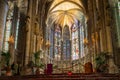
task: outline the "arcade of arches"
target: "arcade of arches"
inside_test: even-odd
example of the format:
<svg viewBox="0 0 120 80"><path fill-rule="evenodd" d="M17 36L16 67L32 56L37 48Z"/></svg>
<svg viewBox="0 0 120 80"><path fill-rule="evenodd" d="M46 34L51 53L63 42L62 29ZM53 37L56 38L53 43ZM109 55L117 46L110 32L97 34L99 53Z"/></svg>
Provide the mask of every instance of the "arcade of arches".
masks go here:
<svg viewBox="0 0 120 80"><path fill-rule="evenodd" d="M13 63L20 64L21 68L23 68L29 64L31 61L35 66L39 66L41 71L42 71L46 68L47 64L52 64L53 68L53 73L63 73L67 71L71 71L74 73L84 73L85 71L84 67L86 63L90 63L92 64L93 72L97 67L99 71L107 73L120 73L120 37L120 1L118 0L0 0L0 8L1 12L0 17L0 53L1 51L0 62L1 66L0 67L1 73L4 66L8 66L6 64L6 57L1 54L5 53L6 55L8 51L10 54L10 58L8 64L12 65Z"/></svg>

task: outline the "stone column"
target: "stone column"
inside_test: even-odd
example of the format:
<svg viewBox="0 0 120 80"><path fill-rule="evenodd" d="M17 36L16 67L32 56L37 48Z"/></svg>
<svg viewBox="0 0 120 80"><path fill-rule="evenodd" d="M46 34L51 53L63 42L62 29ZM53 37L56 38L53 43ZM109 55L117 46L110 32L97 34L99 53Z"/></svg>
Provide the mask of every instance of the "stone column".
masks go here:
<svg viewBox="0 0 120 80"><path fill-rule="evenodd" d="M33 39L33 31L32 33L33 29L32 26L33 28L33 18L32 20L33 16L33 12L32 14L33 7L33 3L32 5L33 1L31 0L29 0L28 5L29 3L28 9L28 13L27 11L28 18L26 23L27 23L26 27L28 32L27 33L26 43L26 47L25 60L25 64L26 66L31 59L32 61L32 57L33 45L32 46Z"/></svg>
<svg viewBox="0 0 120 80"><path fill-rule="evenodd" d="M8 5L6 0L0 0L0 11L2 12L0 13L0 53L2 51L3 39L4 37L5 22L6 22L7 11L8 11ZM1 69L0 69L0 75L1 75ZM0 59L1 59L1 56L0 56ZM0 68L2 68L0 67ZM0 60L1 61L1 60Z"/></svg>
<svg viewBox="0 0 120 80"><path fill-rule="evenodd" d="M117 67L114 63L113 56L113 51L112 42L111 33L110 26L106 26L106 30L107 38L107 50L109 53L109 57L110 55L108 63L109 65L109 73L118 73L119 72Z"/></svg>
<svg viewBox="0 0 120 80"><path fill-rule="evenodd" d="M110 26L107 26L106 28L107 40L107 48L108 50L107 51L111 53L113 52L112 48L113 50L112 46L112 42L111 35Z"/></svg>
<svg viewBox="0 0 120 80"><path fill-rule="evenodd" d="M29 18L26 23L26 29L27 33L26 40L26 48L25 61L25 65L27 65L29 60L29 56L30 44L30 24L29 26L30 22L29 24Z"/></svg>

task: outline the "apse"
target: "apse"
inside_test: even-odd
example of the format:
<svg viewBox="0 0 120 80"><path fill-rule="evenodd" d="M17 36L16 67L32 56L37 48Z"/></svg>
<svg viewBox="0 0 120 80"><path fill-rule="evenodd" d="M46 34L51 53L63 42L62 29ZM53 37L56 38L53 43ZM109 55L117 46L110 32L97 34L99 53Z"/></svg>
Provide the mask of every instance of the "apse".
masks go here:
<svg viewBox="0 0 120 80"><path fill-rule="evenodd" d="M54 0L51 6L48 11L47 20L46 19L47 30L46 32L47 36L51 36L46 40L49 40L51 45L50 50L50 54L51 58L52 58L58 61L63 60L75 60L80 58L80 56L83 56L84 52L84 48L83 40L85 36L84 35L84 31L83 26L84 28L83 23L84 25L87 19L86 14L86 12L84 8L83 3L79 0ZM49 35L48 33L49 31Z"/></svg>

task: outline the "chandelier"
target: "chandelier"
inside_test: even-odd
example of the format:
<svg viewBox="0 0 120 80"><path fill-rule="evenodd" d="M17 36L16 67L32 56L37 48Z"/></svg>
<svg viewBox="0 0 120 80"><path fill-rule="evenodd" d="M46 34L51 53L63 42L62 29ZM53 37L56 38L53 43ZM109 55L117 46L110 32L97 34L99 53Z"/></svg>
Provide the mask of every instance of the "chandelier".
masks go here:
<svg viewBox="0 0 120 80"><path fill-rule="evenodd" d="M47 43L45 44L46 48L49 48L50 46L50 41L49 40L45 42Z"/></svg>
<svg viewBox="0 0 120 80"><path fill-rule="evenodd" d="M14 38L12 34L9 38L8 43L13 44L14 44Z"/></svg>

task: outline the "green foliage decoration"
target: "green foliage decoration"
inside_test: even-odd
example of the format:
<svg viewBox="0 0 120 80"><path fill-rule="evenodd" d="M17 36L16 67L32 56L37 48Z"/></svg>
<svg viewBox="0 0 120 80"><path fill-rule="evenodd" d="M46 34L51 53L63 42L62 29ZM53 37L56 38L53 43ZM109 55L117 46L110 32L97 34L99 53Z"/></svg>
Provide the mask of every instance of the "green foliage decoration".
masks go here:
<svg viewBox="0 0 120 80"><path fill-rule="evenodd" d="M95 59L97 72L103 72L104 73L108 71L108 66L107 62L109 57L108 53L109 54L108 52L102 52L98 54L97 55Z"/></svg>
<svg viewBox="0 0 120 80"><path fill-rule="evenodd" d="M9 66L10 66L10 61L11 55L9 51L7 52L3 52L3 50L1 56L4 57L6 65Z"/></svg>

